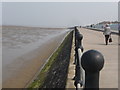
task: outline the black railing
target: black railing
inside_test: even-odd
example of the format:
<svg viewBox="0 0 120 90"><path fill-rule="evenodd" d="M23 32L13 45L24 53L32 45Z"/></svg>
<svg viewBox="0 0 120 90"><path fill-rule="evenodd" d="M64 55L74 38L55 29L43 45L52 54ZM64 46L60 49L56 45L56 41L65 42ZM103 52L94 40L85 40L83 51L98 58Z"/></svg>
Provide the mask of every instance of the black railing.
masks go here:
<svg viewBox="0 0 120 90"><path fill-rule="evenodd" d="M81 66L81 58L83 50L82 41L83 37L82 33L81 35L80 33L76 27L75 28L75 66L76 64L75 73L75 83L76 89L79 89L81 85L81 88L84 84L85 79L84 81L84 75L83 70Z"/></svg>
<svg viewBox="0 0 120 90"><path fill-rule="evenodd" d="M75 83L74 83L76 87L76 90L78 90L82 88L84 90L91 88L94 88L94 90L99 90L99 73L102 68L103 68L104 64L104 60L103 55L99 52L95 50L90 50L86 52L82 55L83 51L82 41L83 37L83 36L77 28L76 26L75 28L75 66L76 64L75 73Z"/></svg>
<svg viewBox="0 0 120 90"><path fill-rule="evenodd" d="M95 50L90 50L86 52L82 55L81 62L82 66L85 71L85 86L84 90L91 88L94 88L94 90L99 90L99 73L101 69L102 69L104 64L104 60L103 55L99 52Z"/></svg>

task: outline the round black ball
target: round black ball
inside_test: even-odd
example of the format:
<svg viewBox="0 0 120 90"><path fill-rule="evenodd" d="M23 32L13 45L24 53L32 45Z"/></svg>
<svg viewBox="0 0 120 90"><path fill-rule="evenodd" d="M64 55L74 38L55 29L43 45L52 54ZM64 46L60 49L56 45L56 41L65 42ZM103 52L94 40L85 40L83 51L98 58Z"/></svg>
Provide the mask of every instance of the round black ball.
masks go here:
<svg viewBox="0 0 120 90"><path fill-rule="evenodd" d="M82 55L81 60L81 64L83 68L86 72L98 72L103 68L104 64L104 59L103 55L99 52L95 50L90 50L86 52Z"/></svg>

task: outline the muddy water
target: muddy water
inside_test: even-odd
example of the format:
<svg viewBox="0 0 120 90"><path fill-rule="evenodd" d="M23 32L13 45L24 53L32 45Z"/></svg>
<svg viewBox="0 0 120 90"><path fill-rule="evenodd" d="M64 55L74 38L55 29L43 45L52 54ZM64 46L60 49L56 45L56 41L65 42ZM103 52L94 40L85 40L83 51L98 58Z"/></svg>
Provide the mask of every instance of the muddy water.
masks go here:
<svg viewBox="0 0 120 90"><path fill-rule="evenodd" d="M62 29L39 29L16 27L11 28L7 27L5 28L3 28L3 33L2 31L3 37L2 41L3 45L3 58L2 67L3 73L2 71L3 79L3 88L21 88L25 87L34 76L39 69L40 69L47 59L58 46L65 36L67 34L68 30Z"/></svg>

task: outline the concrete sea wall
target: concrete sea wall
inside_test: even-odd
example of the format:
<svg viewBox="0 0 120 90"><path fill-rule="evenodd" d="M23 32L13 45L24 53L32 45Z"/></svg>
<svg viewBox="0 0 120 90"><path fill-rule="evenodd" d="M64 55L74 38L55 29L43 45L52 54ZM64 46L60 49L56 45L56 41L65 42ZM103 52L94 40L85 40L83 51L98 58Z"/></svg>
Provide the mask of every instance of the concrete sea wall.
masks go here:
<svg viewBox="0 0 120 90"><path fill-rule="evenodd" d="M49 59L48 61L40 72L36 79L27 87L29 88L65 88L67 76L69 63L70 59L71 50L73 37L73 31L71 31L65 38L61 44L58 48Z"/></svg>

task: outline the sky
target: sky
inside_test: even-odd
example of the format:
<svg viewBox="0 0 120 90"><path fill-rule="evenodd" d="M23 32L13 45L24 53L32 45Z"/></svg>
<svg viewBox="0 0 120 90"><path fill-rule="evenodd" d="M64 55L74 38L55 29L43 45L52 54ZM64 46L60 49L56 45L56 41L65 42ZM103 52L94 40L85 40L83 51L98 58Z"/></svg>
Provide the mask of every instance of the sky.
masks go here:
<svg viewBox="0 0 120 90"><path fill-rule="evenodd" d="M2 5L2 24L5 25L12 25L29 26L46 27L70 27L78 25L83 25L94 24L103 21L114 21L118 20L118 3L116 2L3 2Z"/></svg>
<svg viewBox="0 0 120 90"><path fill-rule="evenodd" d="M118 4L118 20L120 23L120 1Z"/></svg>

